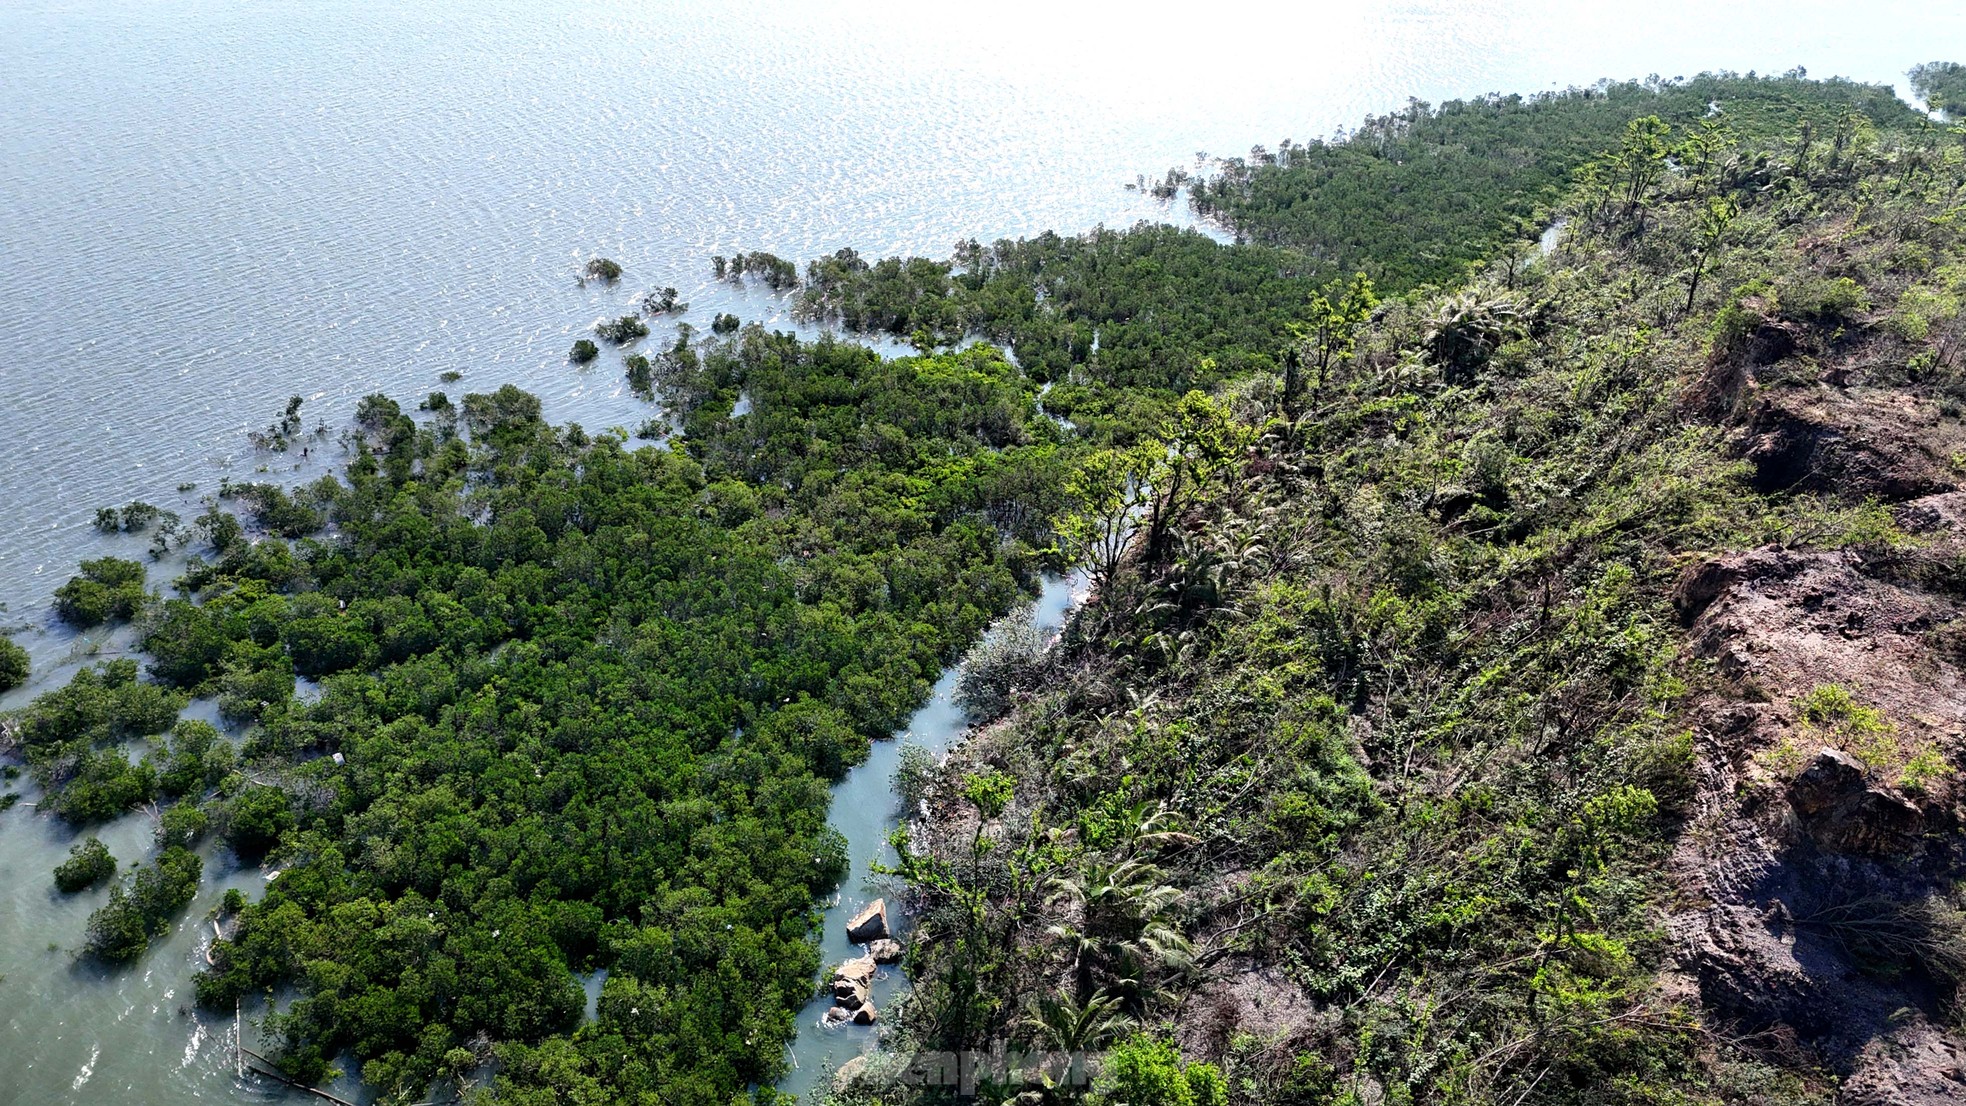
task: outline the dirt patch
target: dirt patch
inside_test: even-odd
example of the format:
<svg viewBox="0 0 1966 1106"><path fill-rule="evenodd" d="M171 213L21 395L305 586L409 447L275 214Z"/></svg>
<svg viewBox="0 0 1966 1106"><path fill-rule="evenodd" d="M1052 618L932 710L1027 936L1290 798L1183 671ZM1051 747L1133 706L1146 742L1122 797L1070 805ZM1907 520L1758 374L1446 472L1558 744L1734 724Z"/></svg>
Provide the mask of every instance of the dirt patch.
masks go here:
<svg viewBox="0 0 1966 1106"><path fill-rule="evenodd" d="M1185 1053L1218 1060L1225 1056L1235 1035L1249 1033L1259 1041L1258 1052L1279 1063L1286 1062L1301 1049L1307 1038L1330 1032L1313 1001L1277 967L1248 964L1221 968L1223 974L1196 987L1185 1000L1176 1023L1178 1041Z"/></svg>
<svg viewBox="0 0 1966 1106"><path fill-rule="evenodd" d="M1852 1103L1954 1103L1966 1101L1966 1043L1948 1026L1952 987L1915 961L1885 964L1865 946L1866 934L1907 917L1929 896L1949 890L1962 858L1953 801L1966 742L1966 672L1931 644L1931 633L1962 615L1956 598L1914 584L1900 563L1847 551L1806 552L1767 548L1715 558L1686 573L1674 597L1695 654L1713 660L1719 678L1688 712L1698 749L1696 810L1672 863L1683 898L1669 920L1680 978L1711 1011L1750 1034L1779 1030L1844 1080L1839 1100ZM1904 510L1948 542L1966 505L1948 494ZM1935 772L1907 783L1906 764L1917 749L1940 758ZM1820 689L1847 691L1847 702Z"/></svg>
<svg viewBox="0 0 1966 1106"><path fill-rule="evenodd" d="M1952 458L1966 452L1966 423L1943 416L1936 404L1904 392L1819 386L1801 389L1766 389L1755 397L1742 432L1741 455L1754 467L1754 481L1759 491L1826 491L1857 499L1873 497L1896 502L1953 490L1958 481Z"/></svg>

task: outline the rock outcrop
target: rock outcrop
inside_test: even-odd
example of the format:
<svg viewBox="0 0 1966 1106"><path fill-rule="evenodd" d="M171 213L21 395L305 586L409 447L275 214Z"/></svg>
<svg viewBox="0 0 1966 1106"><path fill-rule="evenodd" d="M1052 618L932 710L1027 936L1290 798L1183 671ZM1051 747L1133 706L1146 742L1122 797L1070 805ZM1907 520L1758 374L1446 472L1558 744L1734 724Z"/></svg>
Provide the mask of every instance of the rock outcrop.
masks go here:
<svg viewBox="0 0 1966 1106"><path fill-rule="evenodd" d="M858 1055L843 1061L834 1073L833 1085L835 1090L841 1092L851 1091L866 1073L869 1066L868 1056Z"/></svg>
<svg viewBox="0 0 1966 1106"><path fill-rule="evenodd" d="M877 1014L870 1000L871 985L877 973L876 960L871 956L862 956L842 963L836 970L828 986L834 1005L826 1011L823 1019L827 1025L843 1024L848 1021L862 1025L874 1024Z"/></svg>
<svg viewBox="0 0 1966 1106"><path fill-rule="evenodd" d="M875 961L870 957L863 957L845 962L836 971L830 985L833 994L837 1003L850 1009L854 1009L863 1004L867 998L875 972Z"/></svg>
<svg viewBox="0 0 1966 1106"><path fill-rule="evenodd" d="M1694 652L1714 662L1718 678L1689 711L1697 752L1695 805L1672 864L1682 904L1669 921L1679 967L1667 978L1696 994L1708 1010L1747 1033L1772 1033L1812 1054L1844 1081L1839 1103L1908 1103L1920 1106L1966 1102L1966 1043L1946 1024L1939 984L1914 964L1882 973L1855 952L1864 926L1913 916L1927 897L1950 890L1954 860L1933 827L1953 823L1953 783L1942 775L1917 794L1899 788L1892 750L1931 749L1955 767L1966 753L1966 674L1933 637L1966 614L1954 591L1922 585L1945 574L1930 567L1966 549L1957 525L1966 512L1951 493L1918 501L1899 510L1900 524L1938 535L1926 549L1911 553L1852 549L1808 552L1768 547L1717 557L1686 572L1674 597ZM1805 717L1799 702L1825 684L1847 689L1883 721L1879 732L1853 734ZM1906 479L1892 485L1902 493L1923 483Z"/></svg>
<svg viewBox="0 0 1966 1106"><path fill-rule="evenodd" d="M868 953L878 964L892 964L900 962L905 957L905 947L899 942L888 937L872 941L868 945Z"/></svg>
<svg viewBox="0 0 1966 1106"><path fill-rule="evenodd" d="M1925 816L1902 792L1870 783L1864 765L1843 751L1827 748L1818 751L1815 761L1790 784L1788 794L1791 805L1802 818L1810 835L1825 848L1838 851L1888 855L1907 852L1923 828Z"/></svg>
<svg viewBox="0 0 1966 1106"><path fill-rule="evenodd" d="M1755 483L1763 490L1830 490L1849 497L1875 496L1894 502L1946 491L1956 486L1948 458L1966 442L1959 419L1944 419L1935 403L1895 390L1823 387L1777 391L1756 401L1745 429L1741 455L1753 466Z"/></svg>
<svg viewBox="0 0 1966 1106"><path fill-rule="evenodd" d="M885 899L877 898L859 911L846 923L846 939L855 944L864 944L890 936Z"/></svg>

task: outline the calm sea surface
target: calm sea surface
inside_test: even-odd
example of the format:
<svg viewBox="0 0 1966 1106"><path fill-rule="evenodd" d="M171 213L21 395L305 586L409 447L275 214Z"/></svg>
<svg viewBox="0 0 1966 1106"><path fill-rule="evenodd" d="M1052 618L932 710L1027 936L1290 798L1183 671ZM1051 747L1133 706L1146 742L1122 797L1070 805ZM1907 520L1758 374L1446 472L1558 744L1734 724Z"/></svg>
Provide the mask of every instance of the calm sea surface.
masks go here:
<svg viewBox="0 0 1966 1106"><path fill-rule="evenodd" d="M955 241L1186 217L1122 186L1140 174L1330 130L1406 102L1714 69L1807 70L1899 85L1913 62L1966 55L1966 12L1949 3L1755 4L1399 3L1341 13L1237 4L890 3L350 2L346 0L0 3L0 624L31 650L44 685L114 638L79 640L52 623L47 600L83 556L141 555L141 540L100 538L89 525L96 508L141 498L191 514L219 480L316 476L340 460L332 446L298 459L255 453L246 437L298 393L308 425L342 426L359 396L379 390L412 405L449 370L465 374L451 393L512 383L541 394L553 419L633 428L655 413L625 390L616 353L581 371L564 362L572 338L657 285L677 286L699 326L716 310L783 321L779 300L710 283L708 257L758 247L800 260L840 247L944 256ZM260 1100L274 1092L232 1076L232 1024L190 1011L189 980L209 931L201 917L226 887L259 888L262 877L210 854L204 891L175 933L134 970L106 975L73 962L84 920L103 893L56 897L47 876L73 837L20 806L0 816L0 1105ZM123 861L146 855L151 826L136 815L101 832ZM577 266L596 254L622 261L627 273L615 287L581 286Z"/></svg>

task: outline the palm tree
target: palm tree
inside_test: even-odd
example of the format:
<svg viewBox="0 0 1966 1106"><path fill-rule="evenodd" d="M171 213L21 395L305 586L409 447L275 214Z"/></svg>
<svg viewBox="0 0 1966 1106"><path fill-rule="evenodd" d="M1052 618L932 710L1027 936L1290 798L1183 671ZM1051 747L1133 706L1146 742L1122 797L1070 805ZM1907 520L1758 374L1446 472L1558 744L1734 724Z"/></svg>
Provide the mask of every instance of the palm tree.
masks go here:
<svg viewBox="0 0 1966 1106"><path fill-rule="evenodd" d="M1463 292L1449 298L1441 304L1423 336L1436 361L1441 364L1450 381L1461 380L1485 362L1507 338L1509 329L1519 317L1515 306L1505 301L1483 301L1478 293Z"/></svg>
<svg viewBox="0 0 1966 1106"><path fill-rule="evenodd" d="M1062 992L1040 997L1028 1005L1024 1024L1035 1032L1040 1043L1055 1051L1073 1053L1100 1048L1136 1024L1135 1020L1119 1012L1120 1000L1101 989L1082 1002L1070 993Z"/></svg>
<svg viewBox="0 0 1966 1106"><path fill-rule="evenodd" d="M1182 891L1164 882L1164 871L1150 862L1131 857L1114 863L1092 860L1076 873L1051 879L1052 901L1069 900L1083 907L1083 926L1061 923L1049 927L1048 932L1072 949L1075 990L1083 1001L1090 1002L1097 976L1103 973L1120 985L1127 1004L1137 1006L1144 997L1148 969L1184 969L1193 963L1194 951L1191 943L1162 916L1181 898ZM1158 829L1158 816L1142 823L1143 835L1170 832Z"/></svg>

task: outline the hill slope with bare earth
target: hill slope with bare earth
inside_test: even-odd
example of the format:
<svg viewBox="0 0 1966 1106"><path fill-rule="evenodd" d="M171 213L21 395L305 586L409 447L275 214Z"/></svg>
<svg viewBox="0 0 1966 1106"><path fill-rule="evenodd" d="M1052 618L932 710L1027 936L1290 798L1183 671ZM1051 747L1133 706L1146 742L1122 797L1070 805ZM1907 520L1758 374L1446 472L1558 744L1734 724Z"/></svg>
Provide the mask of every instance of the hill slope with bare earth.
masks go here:
<svg viewBox="0 0 1966 1106"><path fill-rule="evenodd" d="M1091 1049L1108 1059L1091 1099L1108 1102L1934 1103L1966 1100L1960 768L1966 766L1966 144L1933 126L1881 134L1858 119L1768 149L1744 149L1713 125L1633 134L1583 175L1562 208L1567 236L1550 257L1494 267L1464 288L1316 319L1287 363L1323 371L1255 378L1190 402L1169 429L1170 455L1111 455L1077 481L1083 523L1131 510L1142 525L1064 641L1038 656L980 655L971 666L1013 686L1010 708L924 783L937 816L914 825L904 866L925 911L905 1046L857 1074L849 1099L912 1101L902 1070L908 1046ZM1080 1094L1007 1073L985 1098L1062 1102Z"/></svg>

